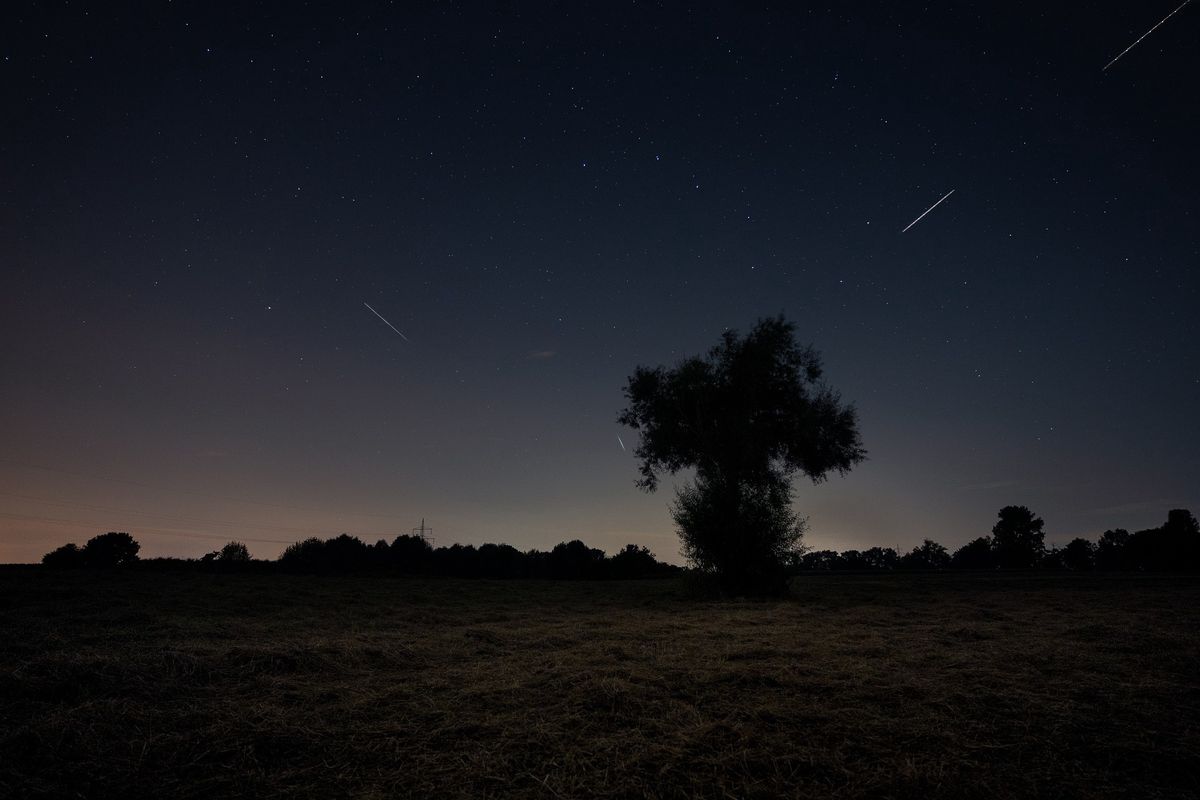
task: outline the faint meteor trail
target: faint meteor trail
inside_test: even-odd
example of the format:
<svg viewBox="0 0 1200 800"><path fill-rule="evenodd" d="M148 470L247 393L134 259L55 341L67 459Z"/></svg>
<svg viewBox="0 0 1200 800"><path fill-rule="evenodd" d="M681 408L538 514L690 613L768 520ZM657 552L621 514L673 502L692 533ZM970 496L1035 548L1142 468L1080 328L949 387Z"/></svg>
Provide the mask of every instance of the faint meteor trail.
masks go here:
<svg viewBox="0 0 1200 800"><path fill-rule="evenodd" d="M1101 71L1105 71L1148 36L1155 30L1192 1L1190 0L1185 0L1182 4L1161 20L1108 63Z"/></svg>
<svg viewBox="0 0 1200 800"><path fill-rule="evenodd" d="M406 341L411 341L404 334L397 329L387 320L372 307L364 301L364 305L374 314Z"/></svg>
<svg viewBox="0 0 1200 800"><path fill-rule="evenodd" d="M626 450L625 446L620 436L618 435L617 434L617 439L623 451L627 451Z"/></svg>
<svg viewBox="0 0 1200 800"><path fill-rule="evenodd" d="M902 233L906 232L952 194L954 193L955 189L951 189L947 194L940 199L914 220L905 228L900 232Z"/></svg>

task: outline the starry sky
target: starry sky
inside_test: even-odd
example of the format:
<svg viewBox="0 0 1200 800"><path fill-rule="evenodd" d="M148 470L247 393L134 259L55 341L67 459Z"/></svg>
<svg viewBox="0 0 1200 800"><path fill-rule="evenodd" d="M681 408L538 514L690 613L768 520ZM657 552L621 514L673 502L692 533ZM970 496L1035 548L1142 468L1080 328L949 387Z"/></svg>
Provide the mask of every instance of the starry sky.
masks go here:
<svg viewBox="0 0 1200 800"><path fill-rule="evenodd" d="M637 364L669 364L713 346L722 332L783 312L824 356L828 382L856 405L869 461L824 485L797 484L812 547L910 547L929 536L952 548L989 531L1000 506L1025 503L1046 519L1047 542L1160 524L1170 507L1200 508L1200 212L1197 93L1200 5L1185 7L1106 70L1105 65L1178 5L1167 3L925 3L747 10L746 4L555 3L8 3L0 17L0 561L34 561L50 548L109 530L131 530L147 555L197 556L237 537L268 558L296 539L347 531L370 541L407 532L425 518L438 544L504 541L526 550L577 537L610 552L632 541L678 563L669 481L653 496L635 490L634 434L615 425L625 380ZM951 189L954 193L905 234L900 231Z"/></svg>

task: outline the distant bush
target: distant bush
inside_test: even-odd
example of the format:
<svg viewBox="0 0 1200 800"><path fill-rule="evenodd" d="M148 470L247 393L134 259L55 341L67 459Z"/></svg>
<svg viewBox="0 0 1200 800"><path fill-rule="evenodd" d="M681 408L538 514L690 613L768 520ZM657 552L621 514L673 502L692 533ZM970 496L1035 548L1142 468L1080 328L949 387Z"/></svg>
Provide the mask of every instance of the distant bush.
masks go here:
<svg viewBox="0 0 1200 800"><path fill-rule="evenodd" d="M430 544L421 537L413 535L400 535L391 543L389 556L391 564L404 573L413 574L418 574L428 571L431 563L433 550Z"/></svg>
<svg viewBox="0 0 1200 800"><path fill-rule="evenodd" d="M1041 569L1052 570L1062 570L1066 569L1064 557L1064 550L1056 546L1043 549L1041 556L1035 566Z"/></svg>
<svg viewBox="0 0 1200 800"><path fill-rule="evenodd" d="M946 548L942 545L929 539L925 539L922 544L900 558L899 567L903 569L914 570L944 569L950 565L951 558Z"/></svg>
<svg viewBox="0 0 1200 800"><path fill-rule="evenodd" d="M1095 564L1097 546L1085 539L1076 537L1062 550L1062 561L1065 568L1077 571L1091 570Z"/></svg>
<svg viewBox="0 0 1200 800"><path fill-rule="evenodd" d="M898 566L900 556L894 548L872 547L862 553L865 562L868 569L879 570L893 570Z"/></svg>
<svg viewBox="0 0 1200 800"><path fill-rule="evenodd" d="M365 571L375 567L387 567L387 562L379 563L391 553L379 554L376 549L369 546L356 537L344 533L327 540L314 537L289 545L281 555L279 561L282 568L292 571L330 573L343 573Z"/></svg>
<svg viewBox="0 0 1200 800"><path fill-rule="evenodd" d="M210 552L201 558L201 562L213 562L227 565L232 564L244 564L250 562L251 558L248 548L244 543L236 541L230 541L219 550Z"/></svg>
<svg viewBox="0 0 1200 800"><path fill-rule="evenodd" d="M42 561L43 565L53 568L70 568L81 567L105 569L129 565L138 561L139 544L130 534L123 532L109 532L92 538L81 548L71 542L44 555Z"/></svg>
<svg viewBox="0 0 1200 800"><path fill-rule="evenodd" d="M951 559L951 566L958 569L993 569L996 565L996 559L993 550L993 545L991 537L980 537L964 545L955 552Z"/></svg>
<svg viewBox="0 0 1200 800"><path fill-rule="evenodd" d="M130 564L137 561L140 544L127 532L109 532L90 539L81 551L84 564L89 567L100 568L111 568Z"/></svg>
<svg viewBox="0 0 1200 800"><path fill-rule="evenodd" d="M624 548L609 559L608 566L610 577L622 579L640 578L653 576L659 572L659 563L653 553L646 547L628 543Z"/></svg>
<svg viewBox="0 0 1200 800"><path fill-rule="evenodd" d="M1162 571L1200 571L1200 525L1188 509L1171 509L1163 526L1130 533L1124 529L1106 530L1096 545L1094 556L1095 568L1105 570Z"/></svg>
<svg viewBox="0 0 1200 800"><path fill-rule="evenodd" d="M1095 559L1095 564L1097 568L1105 570L1117 570L1130 568L1127 559L1126 551L1131 535L1128 530L1119 528L1107 530L1102 534L1096 546Z"/></svg>
<svg viewBox="0 0 1200 800"><path fill-rule="evenodd" d="M960 569L1030 568L1075 570L1200 571L1200 523L1188 509L1172 509L1162 526L1131 533L1124 529L1106 530L1096 543L1077 537L1063 547L1044 547L1043 521L1024 506L1008 506L1001 510L992 536L979 537L962 546L947 558L945 547L928 539L898 560L890 547L847 551L820 550L806 552L792 563L792 571L883 570L894 568L914 570L951 568Z"/></svg>
<svg viewBox="0 0 1200 800"><path fill-rule="evenodd" d="M75 543L68 543L44 555L42 559L42 564L55 569L83 567L83 557L81 549Z"/></svg>
<svg viewBox="0 0 1200 800"><path fill-rule="evenodd" d="M1027 568L1036 566L1044 553L1044 521L1025 506L1006 506L999 511L999 520L992 529L993 548L998 566L1002 568Z"/></svg>
<svg viewBox="0 0 1200 800"><path fill-rule="evenodd" d="M344 534L333 539L313 538L289 545L280 557L279 564L283 570L320 573L383 572L469 578L515 578L594 579L646 577L675 573L678 568L658 562L648 549L630 544L612 558L578 540L561 543L548 552L533 550L523 552L507 544L486 543L480 546L457 544L434 549L424 538L408 535L397 536L390 545L381 541L370 547L355 537Z"/></svg>
<svg viewBox="0 0 1200 800"><path fill-rule="evenodd" d="M624 579L681 574L681 568L660 562L648 548L630 543L611 557L577 539L560 543L549 551L521 551L507 544L455 545L436 548L419 536L399 535L390 544L382 539L371 545L347 533L330 539L311 538L289 545L276 562L252 561L247 546L235 540L197 560L155 558L141 564L148 569L186 569L198 563L219 564L246 569L340 574L373 572L471 578ZM1163 526L1130 533L1125 529L1106 530L1096 543L1077 537L1063 548L1045 548L1042 521L1023 506L1009 506L1002 509L992 537L984 536L970 541L950 555L943 545L928 539L901 557L894 548L874 547L864 550L794 552L786 564L786 575L818 571L867 571L965 569L992 569L1002 565L1075 570L1200 571L1200 524L1188 509L1171 509ZM90 539L83 548L71 543L43 555L42 564L49 568L98 568L122 566L138 562L139 545L129 533L111 532ZM690 581L708 586L708 572L692 570Z"/></svg>
<svg viewBox="0 0 1200 800"><path fill-rule="evenodd" d="M799 569L809 571L826 571L839 568L841 561L841 555L835 550L814 550L804 553L799 559Z"/></svg>

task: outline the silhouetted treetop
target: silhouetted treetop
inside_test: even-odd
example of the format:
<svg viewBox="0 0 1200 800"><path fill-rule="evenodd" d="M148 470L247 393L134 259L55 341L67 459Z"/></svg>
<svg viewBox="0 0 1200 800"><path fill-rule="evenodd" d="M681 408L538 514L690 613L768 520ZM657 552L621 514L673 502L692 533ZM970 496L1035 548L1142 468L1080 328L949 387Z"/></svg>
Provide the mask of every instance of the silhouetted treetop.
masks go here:
<svg viewBox="0 0 1200 800"><path fill-rule="evenodd" d="M84 563L88 566L105 568L126 565L137 561L140 544L127 532L109 532L92 538L86 543L81 552Z"/></svg>
<svg viewBox="0 0 1200 800"><path fill-rule="evenodd" d="M637 367L623 391L630 405L620 413L617 421L640 432L641 440L634 453L641 459L639 487L652 492L657 486L659 475L693 467L715 481L754 480L756 476L789 475L799 471L818 483L832 471L843 473L865 458L853 406L842 404L838 393L821 383L822 365L817 351L794 341L794 324L778 317L760 320L744 338L730 329L706 356L687 358L672 369Z"/></svg>
<svg viewBox="0 0 1200 800"><path fill-rule="evenodd" d="M985 569L994 568L996 564L993 548L993 540L989 537L980 537L964 545L953 553L951 564L954 568L968 569Z"/></svg>
<svg viewBox="0 0 1200 800"><path fill-rule="evenodd" d="M68 543L46 554L42 557L42 564L55 569L64 568L74 568L84 566L82 551L75 543Z"/></svg>
<svg viewBox="0 0 1200 800"><path fill-rule="evenodd" d="M999 566L1007 568L1028 568L1036 565L1044 552L1044 521L1025 506L1006 506L998 512L999 520L994 526L992 532L993 546Z"/></svg>

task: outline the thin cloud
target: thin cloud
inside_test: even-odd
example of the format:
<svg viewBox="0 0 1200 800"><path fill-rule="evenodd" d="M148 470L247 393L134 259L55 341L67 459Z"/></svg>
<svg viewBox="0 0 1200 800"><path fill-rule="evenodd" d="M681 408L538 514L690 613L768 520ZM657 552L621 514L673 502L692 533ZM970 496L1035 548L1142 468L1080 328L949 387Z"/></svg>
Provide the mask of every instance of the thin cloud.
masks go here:
<svg viewBox="0 0 1200 800"><path fill-rule="evenodd" d="M1014 487L1020 485L1020 481L1010 480L1004 480L1002 481L995 481L969 484L959 487L963 490L993 490L1003 488Z"/></svg>
<svg viewBox="0 0 1200 800"><path fill-rule="evenodd" d="M1084 513L1095 514L1113 514L1149 511L1161 511L1164 517L1169 509L1180 507L1187 504L1164 499L1155 499L1151 500L1135 501L1118 505L1089 509Z"/></svg>

